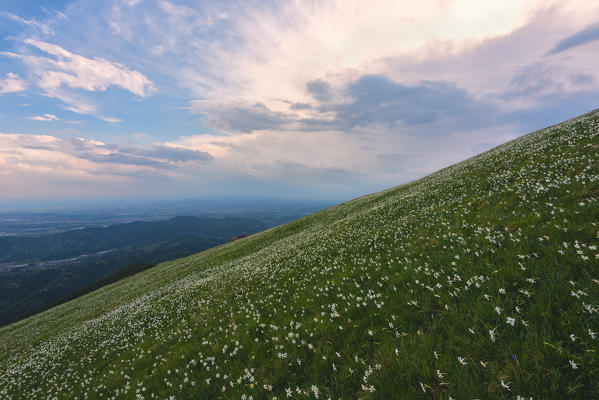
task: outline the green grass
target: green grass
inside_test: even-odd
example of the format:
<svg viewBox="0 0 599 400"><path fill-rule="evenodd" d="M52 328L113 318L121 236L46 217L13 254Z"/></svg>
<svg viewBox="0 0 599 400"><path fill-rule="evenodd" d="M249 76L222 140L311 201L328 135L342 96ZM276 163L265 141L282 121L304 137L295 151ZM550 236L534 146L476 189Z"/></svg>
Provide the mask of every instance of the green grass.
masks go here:
<svg viewBox="0 0 599 400"><path fill-rule="evenodd" d="M250 399L451 398L599 398L599 236L599 111L525 136L412 183L344 203L289 224L188 257L164 263L48 311L0 330L0 397L8 399L154 399Z"/></svg>

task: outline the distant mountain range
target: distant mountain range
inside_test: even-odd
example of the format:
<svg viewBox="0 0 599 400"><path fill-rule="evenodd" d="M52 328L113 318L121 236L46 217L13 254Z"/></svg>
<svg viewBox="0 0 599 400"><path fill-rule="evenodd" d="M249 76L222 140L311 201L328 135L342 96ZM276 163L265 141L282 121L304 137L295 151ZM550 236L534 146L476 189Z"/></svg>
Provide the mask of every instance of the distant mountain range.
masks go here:
<svg viewBox="0 0 599 400"><path fill-rule="evenodd" d="M261 231L269 227L266 223L256 219L236 217L216 218L204 218L189 216L180 216L165 221L137 222L101 227L87 228L40 236L0 237L0 325L39 311L57 303L96 281L131 265L140 263L153 264L185 256L216 246L234 238Z"/></svg>

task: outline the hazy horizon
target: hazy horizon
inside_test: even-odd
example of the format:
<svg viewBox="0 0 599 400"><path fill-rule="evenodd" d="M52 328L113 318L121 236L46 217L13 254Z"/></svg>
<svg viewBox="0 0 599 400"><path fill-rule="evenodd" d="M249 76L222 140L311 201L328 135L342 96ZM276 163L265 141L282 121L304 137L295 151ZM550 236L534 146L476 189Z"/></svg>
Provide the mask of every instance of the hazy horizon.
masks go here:
<svg viewBox="0 0 599 400"><path fill-rule="evenodd" d="M11 200L0 199L0 213L36 211L42 210L46 211L55 210L82 210L80 211L138 207L183 207L192 206L215 210L222 208L241 207L259 209L277 206L291 207L298 205L332 205L349 200L349 198L286 198L242 196L234 197L213 196L213 197L179 198L147 198L143 197L135 198L131 197L127 198L48 198Z"/></svg>

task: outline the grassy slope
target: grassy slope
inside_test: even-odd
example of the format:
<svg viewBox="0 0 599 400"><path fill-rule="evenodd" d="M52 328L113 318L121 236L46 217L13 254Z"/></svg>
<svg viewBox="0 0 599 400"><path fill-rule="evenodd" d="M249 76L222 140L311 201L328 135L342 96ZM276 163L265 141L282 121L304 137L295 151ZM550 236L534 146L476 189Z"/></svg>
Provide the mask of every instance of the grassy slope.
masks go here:
<svg viewBox="0 0 599 400"><path fill-rule="evenodd" d="M0 330L0 398L142 398L340 398L517 398L599 398L599 270L599 175L599 112L526 136L410 184L351 201L277 228L185 258L165 263L56 308Z"/></svg>

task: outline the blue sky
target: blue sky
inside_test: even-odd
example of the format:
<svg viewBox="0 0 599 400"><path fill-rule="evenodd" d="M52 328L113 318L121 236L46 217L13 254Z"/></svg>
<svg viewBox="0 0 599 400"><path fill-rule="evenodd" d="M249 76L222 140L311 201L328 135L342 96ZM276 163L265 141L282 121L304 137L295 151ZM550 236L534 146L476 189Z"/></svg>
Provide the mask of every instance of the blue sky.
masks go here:
<svg viewBox="0 0 599 400"><path fill-rule="evenodd" d="M218 196L260 196L344 199L407 182L531 131L599 107L599 6L596 2L435 0L418 3L386 0L276 1L178 1L174 0L38 1L4 0L0 10L0 200L27 198L146 198Z"/></svg>

